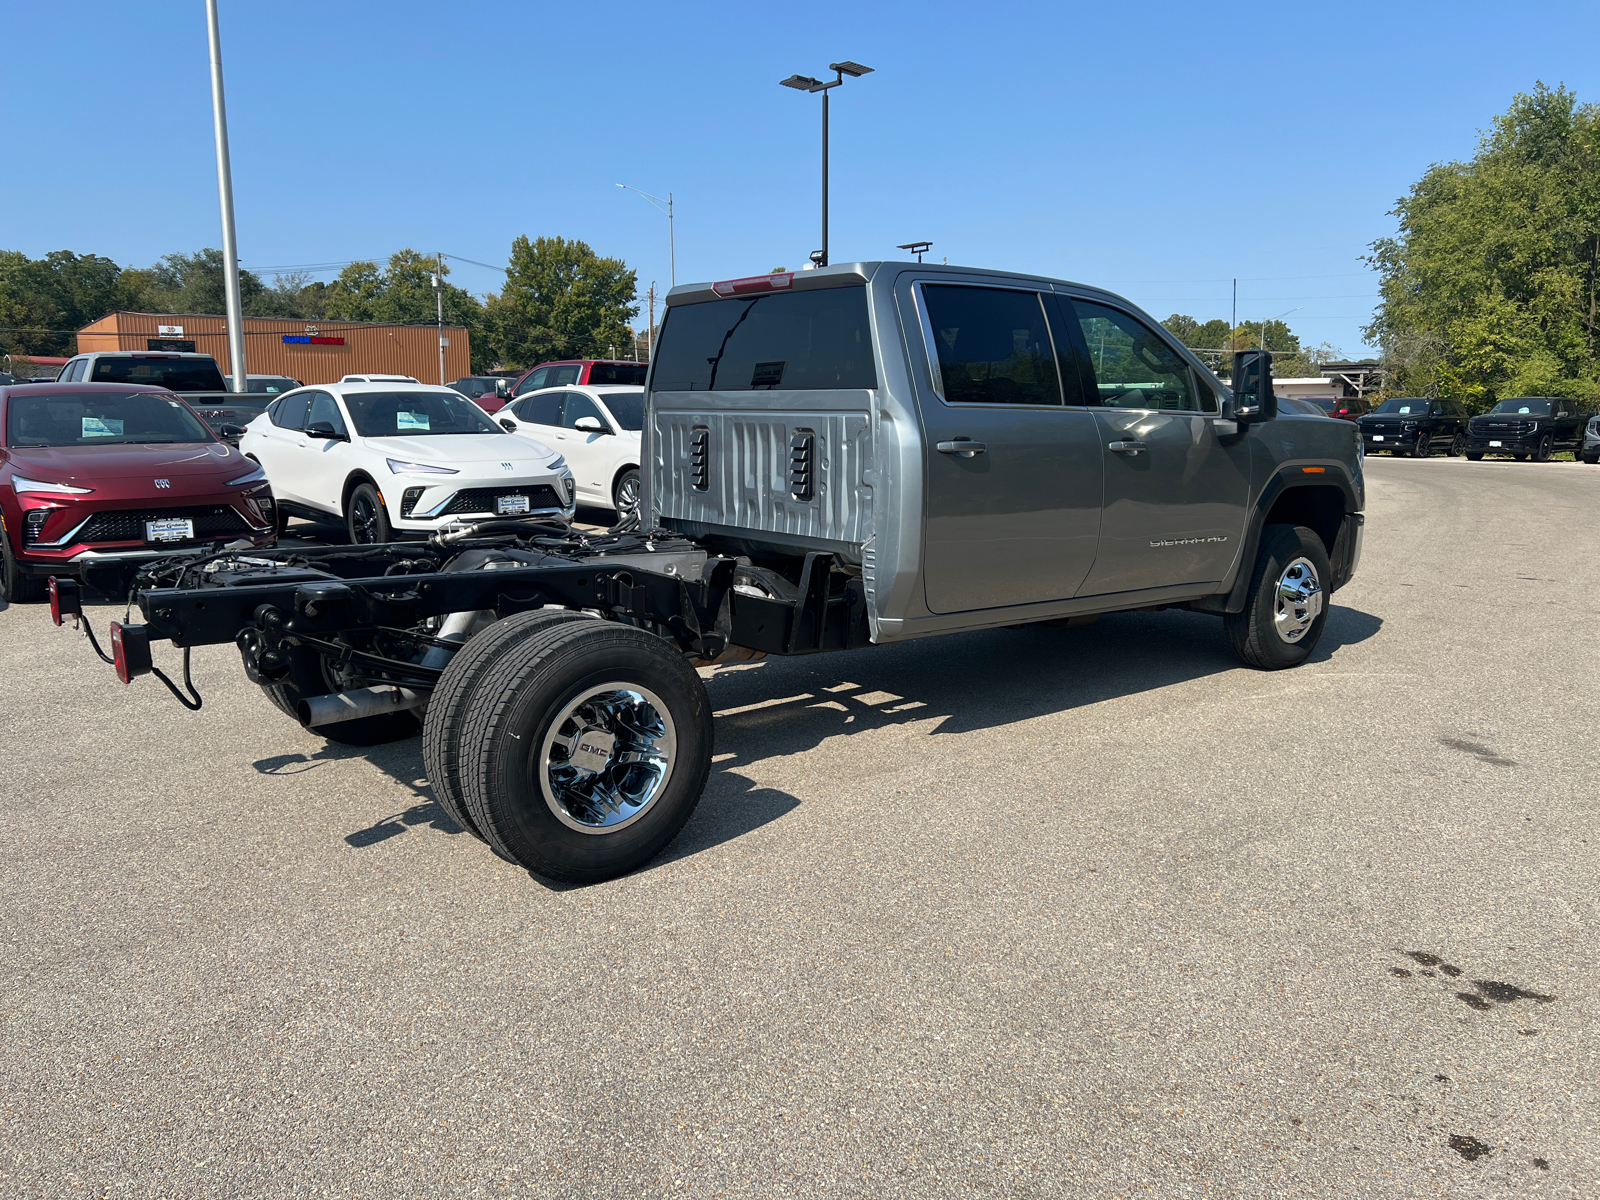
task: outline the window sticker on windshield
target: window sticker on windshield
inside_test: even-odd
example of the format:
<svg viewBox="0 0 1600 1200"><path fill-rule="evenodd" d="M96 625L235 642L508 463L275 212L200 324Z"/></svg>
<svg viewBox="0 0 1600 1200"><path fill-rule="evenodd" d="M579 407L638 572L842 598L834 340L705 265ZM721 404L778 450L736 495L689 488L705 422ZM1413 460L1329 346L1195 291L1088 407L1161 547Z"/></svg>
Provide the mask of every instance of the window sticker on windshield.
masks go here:
<svg viewBox="0 0 1600 1200"><path fill-rule="evenodd" d="M104 436L122 436L124 429L124 422L120 419L101 417L83 416L81 420L81 436L86 438Z"/></svg>
<svg viewBox="0 0 1600 1200"><path fill-rule="evenodd" d="M1409 414L1413 411L1410 405L1399 407L1399 412L1402 414Z"/></svg>
<svg viewBox="0 0 1600 1200"><path fill-rule="evenodd" d="M418 412L398 411L396 424L398 430L417 430L428 431L430 427L429 416L424 412Z"/></svg>

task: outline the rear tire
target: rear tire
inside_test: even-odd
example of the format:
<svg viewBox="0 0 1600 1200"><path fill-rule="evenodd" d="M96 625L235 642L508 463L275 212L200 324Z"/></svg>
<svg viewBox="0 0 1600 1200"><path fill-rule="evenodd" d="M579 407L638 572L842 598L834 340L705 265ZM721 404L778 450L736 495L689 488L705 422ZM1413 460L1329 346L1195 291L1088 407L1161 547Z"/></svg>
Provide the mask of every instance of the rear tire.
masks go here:
<svg viewBox="0 0 1600 1200"><path fill-rule="evenodd" d="M23 604L40 602L46 597L47 582L45 578L24 574L12 550L8 533L0 529L0 596L9 603Z"/></svg>
<svg viewBox="0 0 1600 1200"><path fill-rule="evenodd" d="M618 477L613 490L613 502L619 518L626 518L636 514L639 506L641 491L640 471L635 468L629 468Z"/></svg>
<svg viewBox="0 0 1600 1200"><path fill-rule="evenodd" d="M298 723L298 704L301 700L346 690L340 682L328 673L325 657L310 648L284 646L283 651L290 657L290 670L281 682L260 685L272 704ZM415 735L420 727L416 713L409 711L377 714L328 725L310 727L306 731L336 743L357 746L370 746L399 740Z"/></svg>
<svg viewBox="0 0 1600 1200"><path fill-rule="evenodd" d="M1264 670L1276 670L1296 666L1305 661L1315 649L1327 619L1326 583L1331 577L1326 548L1314 531L1300 526L1272 525L1265 527L1243 611L1224 615L1225 630L1235 653L1245 665Z"/></svg>
<svg viewBox="0 0 1600 1200"><path fill-rule="evenodd" d="M572 622L541 630L517 645L484 675L468 702L461 733L460 774L473 823L498 855L547 878L585 885L613 878L646 864L678 834L694 810L709 774L713 741L711 708L702 682L680 652L659 637L634 627L607 622Z"/></svg>
<svg viewBox="0 0 1600 1200"><path fill-rule="evenodd" d="M352 544L379 544L393 541L393 533L382 498L376 487L370 483L362 483L351 492L346 502L346 522L349 539Z"/></svg>
<svg viewBox="0 0 1600 1200"><path fill-rule="evenodd" d="M553 625L590 618L575 611L546 609L516 614L493 624L466 642L448 663L430 699L423 727L423 764L437 803L455 822L483 841L466 804L460 778L460 751L462 731L477 684L516 644Z"/></svg>

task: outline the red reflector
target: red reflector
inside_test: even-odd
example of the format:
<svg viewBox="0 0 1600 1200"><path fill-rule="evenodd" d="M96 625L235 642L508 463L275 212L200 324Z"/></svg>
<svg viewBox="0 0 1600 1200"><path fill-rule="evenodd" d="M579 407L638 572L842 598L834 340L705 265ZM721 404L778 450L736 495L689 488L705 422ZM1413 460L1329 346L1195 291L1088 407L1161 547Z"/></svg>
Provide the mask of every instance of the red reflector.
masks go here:
<svg viewBox="0 0 1600 1200"><path fill-rule="evenodd" d="M1304 473L1324 473L1327 468L1321 467L1303 467L1302 469Z"/></svg>
<svg viewBox="0 0 1600 1200"><path fill-rule="evenodd" d="M134 677L150 672L152 665L147 630L144 625L111 622L110 634L115 670L120 680L126 684Z"/></svg>
<svg viewBox="0 0 1600 1200"><path fill-rule="evenodd" d="M65 617L78 617L81 613L81 599L77 582L70 579L61 579L53 576L48 579L47 589L52 619L56 625L61 626Z"/></svg>
<svg viewBox="0 0 1600 1200"><path fill-rule="evenodd" d="M112 622L110 628L110 640L112 648L115 671L119 679L125 684L131 683L131 678L128 672L126 655L123 639L123 627L121 623Z"/></svg>
<svg viewBox="0 0 1600 1200"><path fill-rule="evenodd" d="M722 281L713 284L713 291L723 296L763 293L787 289L791 286L794 276L794 272L781 272L773 274Z"/></svg>

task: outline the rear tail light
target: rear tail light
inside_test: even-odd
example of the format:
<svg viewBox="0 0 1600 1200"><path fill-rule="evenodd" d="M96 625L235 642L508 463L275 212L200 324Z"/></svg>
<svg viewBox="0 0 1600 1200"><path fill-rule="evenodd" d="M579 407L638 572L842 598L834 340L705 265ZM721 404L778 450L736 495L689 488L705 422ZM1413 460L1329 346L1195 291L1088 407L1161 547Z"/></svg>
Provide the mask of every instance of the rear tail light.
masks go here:
<svg viewBox="0 0 1600 1200"><path fill-rule="evenodd" d="M144 625L111 622L110 633L115 670L120 680L126 684L130 683L133 677L151 672L152 664L147 630Z"/></svg>
<svg viewBox="0 0 1600 1200"><path fill-rule="evenodd" d="M81 614L81 598L77 581L51 576L46 584L52 619L55 625L61 626L65 617L78 618Z"/></svg>
<svg viewBox="0 0 1600 1200"><path fill-rule="evenodd" d="M726 296L769 293L774 291L787 290L793 284L794 272L777 272L763 276L757 276L716 282L711 286L717 295Z"/></svg>

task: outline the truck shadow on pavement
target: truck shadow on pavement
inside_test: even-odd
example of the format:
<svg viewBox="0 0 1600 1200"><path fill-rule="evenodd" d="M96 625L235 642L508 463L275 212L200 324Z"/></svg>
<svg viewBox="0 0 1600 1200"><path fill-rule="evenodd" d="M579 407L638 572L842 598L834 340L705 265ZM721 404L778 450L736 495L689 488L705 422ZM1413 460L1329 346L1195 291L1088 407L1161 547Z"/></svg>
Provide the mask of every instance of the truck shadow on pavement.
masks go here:
<svg viewBox="0 0 1600 1200"><path fill-rule="evenodd" d="M929 736L997 727L1244 668L1234 658L1217 617L1174 612L1109 614L1090 626L1070 628L1035 626L932 638L888 647L763 662L720 671L708 681L716 722L718 768L722 770L809 750L829 737L930 720ZM1362 611L1334 605L1310 665L1327 662L1341 647L1365 641L1378 634L1382 620Z"/></svg>

